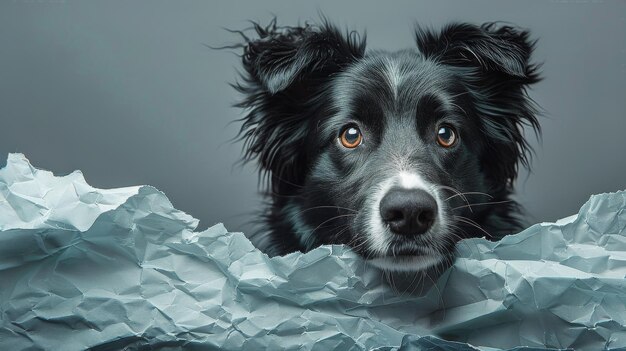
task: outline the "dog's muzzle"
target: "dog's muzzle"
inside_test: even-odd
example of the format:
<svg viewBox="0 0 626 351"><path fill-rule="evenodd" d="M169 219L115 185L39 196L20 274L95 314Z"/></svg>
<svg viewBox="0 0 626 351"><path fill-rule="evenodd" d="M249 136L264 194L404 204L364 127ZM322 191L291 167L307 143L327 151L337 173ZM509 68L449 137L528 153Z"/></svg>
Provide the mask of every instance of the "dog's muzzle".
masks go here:
<svg viewBox="0 0 626 351"><path fill-rule="evenodd" d="M416 236L426 233L432 226L436 219L438 208L436 200L426 191L422 189L391 188L387 193L380 201L380 215L383 222L390 227L390 231L394 234L404 236Z"/></svg>
<svg viewBox="0 0 626 351"><path fill-rule="evenodd" d="M430 244L445 226L440 207L440 200L433 186L416 173L401 172L396 176L392 177L380 183L377 191L373 193L373 200L369 219L368 234L369 249L376 253L368 262L382 269L394 271L420 271L436 264L442 260L442 255Z"/></svg>

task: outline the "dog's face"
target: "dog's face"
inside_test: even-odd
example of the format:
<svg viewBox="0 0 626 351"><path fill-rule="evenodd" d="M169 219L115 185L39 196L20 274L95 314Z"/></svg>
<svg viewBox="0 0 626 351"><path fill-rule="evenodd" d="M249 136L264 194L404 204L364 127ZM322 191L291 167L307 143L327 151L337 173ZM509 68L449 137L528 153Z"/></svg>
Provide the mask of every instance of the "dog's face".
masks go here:
<svg viewBox="0 0 626 351"><path fill-rule="evenodd" d="M519 161L526 162L527 145L520 128L525 122L537 128L534 112L523 87L538 80L534 66L528 63L532 47L524 33L505 27L458 25L448 27L440 35L418 30L418 49L364 54L364 41L358 42L354 35L342 36L333 27L278 28L272 23L268 28L256 27L261 39L246 42L244 55L245 83L237 86L248 97L240 106L250 108L242 129L248 158L258 158L261 166L269 175L272 205L267 216L269 229L259 242L267 252L280 254L295 250L308 250L322 244L346 244L376 266L390 270L418 271L447 260L459 238L481 235L496 235L515 229L514 204L508 199Z"/></svg>
<svg viewBox="0 0 626 351"><path fill-rule="evenodd" d="M452 208L461 206L462 197L453 202L454 189L472 189L476 192L486 192L484 176L481 172L480 160L484 147L479 141L480 128L476 121L466 115L465 91L456 81L453 73L412 51L404 51L395 54L375 53L356 62L335 77L329 102L333 107L329 116L321 119L317 130L318 150L304 183L304 191L308 196L300 210L326 204L337 207L333 209L318 210L318 221L327 217L341 216L324 224L326 230L298 230L302 237L323 233L330 237L328 241L348 244L373 263L383 268L415 270L429 266L447 256L458 237L458 219L464 211L460 208L455 213Z"/></svg>

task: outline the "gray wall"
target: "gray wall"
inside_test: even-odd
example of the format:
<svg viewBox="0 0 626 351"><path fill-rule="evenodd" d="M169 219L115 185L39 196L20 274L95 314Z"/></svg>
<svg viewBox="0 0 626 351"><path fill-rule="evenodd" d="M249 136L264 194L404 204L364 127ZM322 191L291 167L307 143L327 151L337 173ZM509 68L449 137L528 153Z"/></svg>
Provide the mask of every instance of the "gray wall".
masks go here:
<svg viewBox="0 0 626 351"><path fill-rule="evenodd" d="M22 152L36 165L62 175L81 168L90 184L103 188L150 184L165 192L174 205L200 219L202 229L222 220L230 230L249 230L247 222L260 205L254 166L232 167L240 154L241 144L229 142L239 126L227 124L242 115L232 105L240 97L226 84L235 80L238 58L230 52L210 50L202 44L222 45L238 39L221 28L247 28L249 18L266 22L274 13L284 25L316 19L320 10L341 26L368 31L368 48L396 50L413 45L411 24L415 21L436 27L453 20L476 22L504 20L529 28L539 40L535 58L544 62L545 79L530 93L549 113L541 120L544 130L543 145L536 144L533 175L522 174L518 185L519 197L536 221L552 220L574 213L590 194L626 189L626 2L546 1L519 2L503 1L395 1L388 6L379 1L297 1L237 2L109 1L89 2L45 0L0 1L0 165L4 165L7 152Z"/></svg>

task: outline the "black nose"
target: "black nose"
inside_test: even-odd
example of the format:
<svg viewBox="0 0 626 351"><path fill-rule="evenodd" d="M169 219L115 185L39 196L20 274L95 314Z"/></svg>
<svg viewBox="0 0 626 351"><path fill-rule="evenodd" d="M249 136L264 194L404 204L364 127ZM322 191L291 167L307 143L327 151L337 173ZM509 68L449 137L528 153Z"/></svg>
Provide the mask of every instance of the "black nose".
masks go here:
<svg viewBox="0 0 626 351"><path fill-rule="evenodd" d="M419 189L405 189L393 188L382 199L380 205L380 213L383 221L389 225L392 232L401 235L416 235L425 233L432 225L436 218L438 206L436 201L427 191Z"/></svg>

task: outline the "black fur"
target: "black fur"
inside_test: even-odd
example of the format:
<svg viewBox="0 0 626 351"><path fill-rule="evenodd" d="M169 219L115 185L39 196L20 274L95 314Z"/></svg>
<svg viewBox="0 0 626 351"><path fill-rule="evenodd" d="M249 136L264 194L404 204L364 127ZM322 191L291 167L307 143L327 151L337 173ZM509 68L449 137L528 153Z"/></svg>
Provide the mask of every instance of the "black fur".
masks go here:
<svg viewBox="0 0 626 351"><path fill-rule="evenodd" d="M279 27L274 20L267 27L255 24L257 39L246 38L242 60L245 71L235 88L246 97L238 106L246 110L240 135L244 142L244 160L257 160L267 183L268 208L264 216L264 229L252 237L253 242L270 255L309 250L322 244L346 244L366 258L403 255L421 248L431 249L448 258L459 238L487 235L494 238L521 229L519 205L510 199L519 164L528 167L530 149L522 128L527 125L539 134L537 111L525 88L539 81L538 66L529 62L534 45L526 31L490 23L479 26L468 24L452 24L437 32L420 28L416 30L417 49L395 52L365 51L365 39L354 32L343 33L329 23L296 27ZM439 197L442 220L438 232L411 239L397 238L387 233L386 251L374 250L367 236L382 234L372 232L371 216L376 216L374 193L396 171L409 171L420 175ZM344 149L337 141L342 128L353 124L363 131L363 145L353 150ZM437 146L435 132L442 121L458 129L460 140L452 149Z"/></svg>

